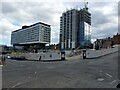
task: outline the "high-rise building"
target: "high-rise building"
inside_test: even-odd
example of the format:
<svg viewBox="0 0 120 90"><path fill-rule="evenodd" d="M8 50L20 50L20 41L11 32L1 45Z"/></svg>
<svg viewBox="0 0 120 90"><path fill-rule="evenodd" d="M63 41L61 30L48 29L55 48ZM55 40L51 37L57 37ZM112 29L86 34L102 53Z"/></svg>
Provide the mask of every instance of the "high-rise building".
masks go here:
<svg viewBox="0 0 120 90"><path fill-rule="evenodd" d="M28 26L23 26L22 29L17 30L12 32L11 37L11 44L13 44L13 46L25 46L29 48L30 46L34 46L35 44L38 48L42 48L46 45L44 44L50 44L50 34L51 36L50 32L51 34L51 29L50 25L40 22L36 23L32 25Z"/></svg>
<svg viewBox="0 0 120 90"><path fill-rule="evenodd" d="M59 40L60 44L60 47L63 49L70 49L82 47L89 47L89 46L91 43L91 14L89 12L87 7L84 8L79 10L77 9L72 9L65 12L64 12L60 18L60 42Z"/></svg>

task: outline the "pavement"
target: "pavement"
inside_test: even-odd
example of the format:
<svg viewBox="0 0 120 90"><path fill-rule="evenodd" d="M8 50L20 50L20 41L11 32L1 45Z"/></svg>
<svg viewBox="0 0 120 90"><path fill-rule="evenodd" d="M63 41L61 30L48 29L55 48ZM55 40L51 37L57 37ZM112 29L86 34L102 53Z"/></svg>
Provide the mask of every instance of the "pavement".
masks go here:
<svg viewBox="0 0 120 90"><path fill-rule="evenodd" d="M78 60L83 58L79 56L81 55L75 55L71 57L66 57L66 60Z"/></svg>
<svg viewBox="0 0 120 90"><path fill-rule="evenodd" d="M78 59L80 58L79 56L71 57L71 59L63 61L42 62L38 61L28 61L10 60L6 60L6 64L3 66L2 75L2 87L5 88L116 88L116 86L118 83L118 53L114 53L109 55L95 59Z"/></svg>

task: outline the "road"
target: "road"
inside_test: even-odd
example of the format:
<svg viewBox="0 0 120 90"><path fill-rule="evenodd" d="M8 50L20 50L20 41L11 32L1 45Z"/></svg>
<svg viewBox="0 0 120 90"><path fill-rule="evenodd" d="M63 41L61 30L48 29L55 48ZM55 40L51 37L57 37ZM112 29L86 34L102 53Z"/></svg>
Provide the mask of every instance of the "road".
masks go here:
<svg viewBox="0 0 120 90"><path fill-rule="evenodd" d="M116 88L117 83L118 79L118 68L117 70L118 65L117 63L118 57L118 53L114 53L100 58L94 59L89 59L79 60L79 59L60 61L45 62L33 61L24 61L10 60L6 60L6 64L7 65L3 66L2 77L2 87L5 88Z"/></svg>

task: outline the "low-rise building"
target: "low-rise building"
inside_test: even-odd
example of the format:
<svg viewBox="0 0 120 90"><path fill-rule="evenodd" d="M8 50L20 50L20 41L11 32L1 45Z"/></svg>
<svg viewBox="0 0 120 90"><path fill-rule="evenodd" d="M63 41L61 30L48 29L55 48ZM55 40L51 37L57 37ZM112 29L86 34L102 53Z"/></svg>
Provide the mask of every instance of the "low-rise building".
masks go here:
<svg viewBox="0 0 120 90"><path fill-rule="evenodd" d="M108 37L108 38L101 39L97 39L94 43L95 43L95 49L100 50L98 49L107 48L111 48L112 46L112 38Z"/></svg>
<svg viewBox="0 0 120 90"><path fill-rule="evenodd" d="M112 39L113 43L113 45L115 45L120 44L120 34L117 33L117 35L114 35Z"/></svg>

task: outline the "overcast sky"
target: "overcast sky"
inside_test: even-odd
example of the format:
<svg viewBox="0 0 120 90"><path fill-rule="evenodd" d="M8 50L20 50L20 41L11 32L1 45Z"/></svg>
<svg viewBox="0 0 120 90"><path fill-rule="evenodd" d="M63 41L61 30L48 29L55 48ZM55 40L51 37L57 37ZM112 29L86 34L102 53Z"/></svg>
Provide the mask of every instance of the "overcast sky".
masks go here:
<svg viewBox="0 0 120 90"><path fill-rule="evenodd" d="M2 17L1 16L0 23L0 44L10 45L11 36L11 32L15 30L19 29L24 25L30 25L40 21L51 25L51 43L58 43L59 41L59 37L60 25L59 27L60 21L60 17L65 10L66 12L66 9L77 8L79 9L84 7L84 3L79 1L70 1L54 0L48 1L38 0L40 1L32 0L28 0L23 2L23 1L10 0L5 1L0 2L1 3L0 7L1 11L0 13ZM92 17L92 40L99 38L102 38L111 37L117 33L118 31L118 2L90 2L87 0L89 2L88 4L89 12L91 13ZM85 0L80 0L83 1Z"/></svg>

